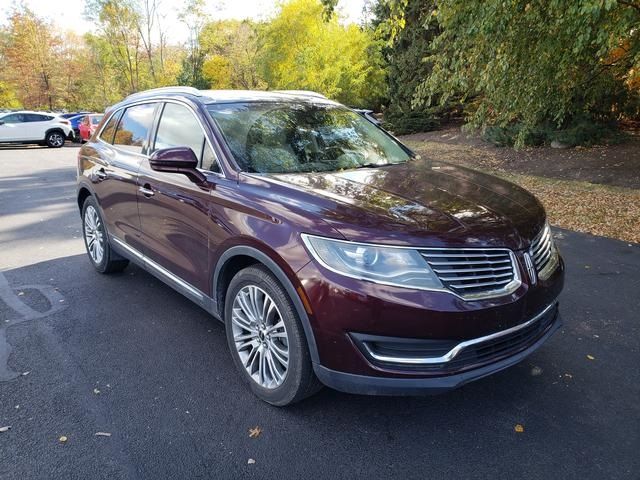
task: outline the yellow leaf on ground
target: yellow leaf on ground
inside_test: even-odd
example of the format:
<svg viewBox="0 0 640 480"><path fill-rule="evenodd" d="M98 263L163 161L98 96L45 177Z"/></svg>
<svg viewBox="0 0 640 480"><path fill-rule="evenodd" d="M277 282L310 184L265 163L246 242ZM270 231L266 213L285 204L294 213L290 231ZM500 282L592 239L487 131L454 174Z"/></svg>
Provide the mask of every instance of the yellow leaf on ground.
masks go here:
<svg viewBox="0 0 640 480"><path fill-rule="evenodd" d="M249 429L249 437L252 438L256 438L262 433L262 429L258 426Z"/></svg>
<svg viewBox="0 0 640 480"><path fill-rule="evenodd" d="M515 432L519 433L523 433L524 431L524 426L520 424L516 424L514 428Z"/></svg>
<svg viewBox="0 0 640 480"><path fill-rule="evenodd" d="M587 355L587 359L591 360L595 360L595 357L591 355Z"/></svg>

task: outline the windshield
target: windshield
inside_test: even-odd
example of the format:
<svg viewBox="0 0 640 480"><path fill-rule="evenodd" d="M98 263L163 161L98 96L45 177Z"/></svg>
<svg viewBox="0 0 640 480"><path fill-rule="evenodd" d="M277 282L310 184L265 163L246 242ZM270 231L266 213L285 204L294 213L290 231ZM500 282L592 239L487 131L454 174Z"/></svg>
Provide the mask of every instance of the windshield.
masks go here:
<svg viewBox="0 0 640 480"><path fill-rule="evenodd" d="M236 161L243 171L266 173L322 172L365 167L381 166L406 162L411 156L387 134L359 115L344 107L332 104L280 102L244 102L244 103L208 105L209 113L220 128Z"/></svg>

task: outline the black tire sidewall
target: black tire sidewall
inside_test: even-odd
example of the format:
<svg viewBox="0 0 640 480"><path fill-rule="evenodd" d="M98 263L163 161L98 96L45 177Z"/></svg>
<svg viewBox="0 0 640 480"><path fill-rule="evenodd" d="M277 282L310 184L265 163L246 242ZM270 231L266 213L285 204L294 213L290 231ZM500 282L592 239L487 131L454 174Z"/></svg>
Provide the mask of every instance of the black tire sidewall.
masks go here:
<svg viewBox="0 0 640 480"><path fill-rule="evenodd" d="M267 269L260 266L253 266L240 271L231 281L226 295L224 317L227 342L235 365L256 396L272 405L281 406L287 405L303 398L301 391L306 389L306 377L311 368L309 355L303 328L291 299L279 282ZM286 328L289 348L289 364L286 378L282 384L274 389L268 389L261 386L252 379L243 366L235 346L231 317L233 302L238 292L247 285L254 285L259 287L269 294L276 304Z"/></svg>

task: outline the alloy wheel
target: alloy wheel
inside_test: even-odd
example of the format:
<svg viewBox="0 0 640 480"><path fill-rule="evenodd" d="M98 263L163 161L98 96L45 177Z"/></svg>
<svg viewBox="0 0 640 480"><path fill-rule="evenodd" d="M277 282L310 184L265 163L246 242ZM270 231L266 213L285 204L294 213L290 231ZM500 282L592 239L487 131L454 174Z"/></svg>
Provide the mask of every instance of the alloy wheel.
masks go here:
<svg viewBox="0 0 640 480"><path fill-rule="evenodd" d="M99 264L102 262L104 254L104 235L100 218L98 213L92 205L90 205L85 209L84 224L84 234L88 252L95 263Z"/></svg>
<svg viewBox="0 0 640 480"><path fill-rule="evenodd" d="M286 379L289 363L289 345L286 327L277 306L269 294L255 285L247 285L239 291L233 301L232 314L232 330L235 347L243 366L252 379L262 387L269 389L277 388Z"/></svg>
<svg viewBox="0 0 640 480"><path fill-rule="evenodd" d="M58 133L52 133L49 138L49 143L54 147L59 147L63 146L64 142L64 139L62 135Z"/></svg>

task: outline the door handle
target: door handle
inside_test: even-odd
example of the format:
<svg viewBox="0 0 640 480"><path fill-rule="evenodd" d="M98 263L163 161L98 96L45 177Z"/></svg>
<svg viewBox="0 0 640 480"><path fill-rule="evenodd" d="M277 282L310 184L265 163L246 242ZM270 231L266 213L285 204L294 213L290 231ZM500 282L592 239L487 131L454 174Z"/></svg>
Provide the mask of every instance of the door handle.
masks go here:
<svg viewBox="0 0 640 480"><path fill-rule="evenodd" d="M144 196L148 198L153 196L155 193L151 188L149 184L145 184L144 186L140 186L139 189L139 190Z"/></svg>
<svg viewBox="0 0 640 480"><path fill-rule="evenodd" d="M95 172L95 175L101 180L102 180L106 179L108 175L103 167Z"/></svg>

